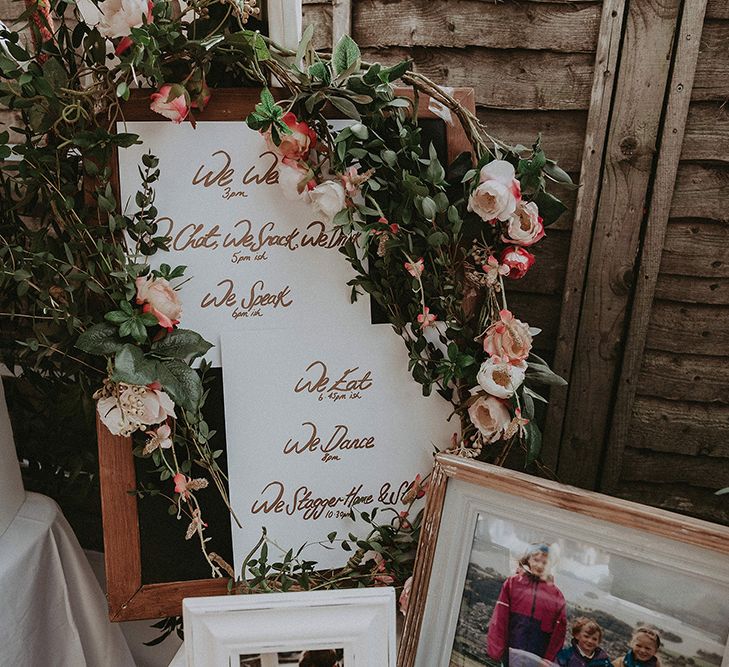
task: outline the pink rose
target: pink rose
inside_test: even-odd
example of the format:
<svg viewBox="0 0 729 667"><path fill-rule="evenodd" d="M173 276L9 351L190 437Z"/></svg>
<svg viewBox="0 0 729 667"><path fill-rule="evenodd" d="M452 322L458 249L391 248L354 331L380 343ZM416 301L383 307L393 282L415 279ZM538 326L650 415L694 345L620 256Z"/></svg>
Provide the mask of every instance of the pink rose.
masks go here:
<svg viewBox="0 0 729 667"><path fill-rule="evenodd" d="M143 311L152 313L157 319L160 326L165 327L170 332L178 322L181 315L181 306L179 298L166 279L149 277L137 277L136 282L137 293L136 300L137 304L144 304Z"/></svg>
<svg viewBox="0 0 729 667"><path fill-rule="evenodd" d="M284 159L293 160L306 160L313 145L315 145L317 137L316 132L303 121L299 122L296 117L292 112L287 112L282 119L283 121L291 131L291 134L281 135L280 143L277 147L273 142L271 138L270 132L266 132L265 137L270 149L281 154Z"/></svg>
<svg viewBox="0 0 729 667"><path fill-rule="evenodd" d="M532 337L528 325L513 317L512 312L503 309L500 313L500 320L492 324L486 331L483 343L485 352L492 356L507 358L511 363L524 361L528 357L532 344Z"/></svg>
<svg viewBox="0 0 729 667"><path fill-rule="evenodd" d="M534 263L535 257L523 248L518 246L506 247L500 256L500 262L509 267L508 277L514 279L518 279L523 277Z"/></svg>
<svg viewBox="0 0 729 667"><path fill-rule="evenodd" d="M478 430L484 439L486 443L491 443L500 439L511 421L511 416L504 402L493 396L481 396L472 403L468 409L468 413L472 423Z"/></svg>
<svg viewBox="0 0 729 667"><path fill-rule="evenodd" d="M506 227L506 234L501 236L504 242L522 246L530 246L537 242L544 237L545 233L542 219L539 215L537 205L533 202L524 203L522 202L518 205L514 214L508 219Z"/></svg>
<svg viewBox="0 0 729 667"><path fill-rule="evenodd" d="M188 92L184 87L178 84L164 84L158 91L150 96L151 101L150 108L153 111L179 124L186 118L190 110L190 101Z"/></svg>
<svg viewBox="0 0 729 667"><path fill-rule="evenodd" d="M412 585L412 576L405 581L399 599L400 610L403 615L406 615L409 604L409 599L411 591Z"/></svg>
<svg viewBox="0 0 729 667"><path fill-rule="evenodd" d="M496 160L489 163L482 168L480 174L480 183L469 197L468 210L474 212L486 222L492 222L496 220L506 221L512 216L521 197L520 183L515 177L514 167L508 162L503 160Z"/></svg>

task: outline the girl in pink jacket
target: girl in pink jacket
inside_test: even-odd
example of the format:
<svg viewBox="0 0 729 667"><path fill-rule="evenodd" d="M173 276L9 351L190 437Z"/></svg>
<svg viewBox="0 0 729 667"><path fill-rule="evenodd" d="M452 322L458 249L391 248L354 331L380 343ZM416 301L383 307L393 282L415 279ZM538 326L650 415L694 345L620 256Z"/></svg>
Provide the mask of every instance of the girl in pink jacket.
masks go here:
<svg viewBox="0 0 729 667"><path fill-rule="evenodd" d="M489 623L487 638L487 652L492 659L501 661L503 665L513 667L524 662L518 658L530 653L535 665L542 659L553 662L563 645L566 633L566 613L564 596L546 572L549 555L549 546L544 544L533 545L520 561L515 574L506 579L502 587Z"/></svg>

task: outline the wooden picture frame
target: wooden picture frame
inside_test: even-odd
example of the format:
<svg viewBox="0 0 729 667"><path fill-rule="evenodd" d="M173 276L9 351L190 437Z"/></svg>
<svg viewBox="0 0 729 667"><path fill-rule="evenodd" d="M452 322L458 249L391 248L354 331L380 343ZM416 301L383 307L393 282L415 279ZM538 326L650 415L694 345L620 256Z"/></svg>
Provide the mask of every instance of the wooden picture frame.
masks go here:
<svg viewBox="0 0 729 667"><path fill-rule="evenodd" d="M532 562L527 556L541 549L548 564L561 549L558 564L549 577L543 573L540 581L557 588L572 580L594 581L586 595L571 584L564 591L562 608L567 610L563 629L569 634L569 624L577 615L605 614L609 600L615 609L610 613L624 625L651 624L676 634L670 622L686 623L686 629L715 633L724 667L729 663L729 528L470 460L440 453L436 460L430 484L398 663L399 667L447 667L452 664L499 664L498 650L518 651L517 640L503 637L503 620L495 610L517 613L515 598L505 598L506 580L517 579ZM705 620L695 607L696 594L713 613ZM530 654L536 666L555 657ZM544 616L541 628L557 627L557 621ZM684 605L680 618L664 612ZM588 570L580 564L594 561L601 569ZM559 643L553 632L545 652ZM716 646L706 639L707 652L716 655ZM680 663L662 657L663 667ZM676 650L666 632L663 643ZM625 610L642 605L639 615ZM610 655L612 661L625 653ZM604 578L605 567L611 579Z"/></svg>
<svg viewBox="0 0 729 667"><path fill-rule="evenodd" d="M142 581L142 563L138 500L133 492L137 487L131 438L112 435L97 418L97 432L107 588L110 620L117 621L156 618L181 614L183 597L221 595L227 592L227 579L200 579L149 584ZM216 89L204 112L196 114L196 121L243 121L260 99L260 90L253 88L237 89ZM171 122L149 109L149 90L133 90L130 98L123 106L123 116L118 121L153 121L163 123ZM451 124L445 123L446 147L449 163L462 152L471 150L471 146L456 117ZM474 89L460 88L451 93L466 108L475 113ZM440 120L442 116L432 110L430 97L419 95L419 118ZM116 158L112 165L112 181L118 202L120 189ZM412 92L407 89L398 89L398 94L413 96ZM274 94L283 98L284 93L279 89L274 89Z"/></svg>
<svg viewBox="0 0 729 667"><path fill-rule="evenodd" d="M393 588L362 589L273 593L258 595L186 599L183 604L183 618L185 629L185 653L188 665L199 667L222 667L239 663L241 655L259 654L262 664L279 664L276 654L314 650L336 650L341 651L343 667L395 667L396 647L395 630L396 626L395 593Z"/></svg>

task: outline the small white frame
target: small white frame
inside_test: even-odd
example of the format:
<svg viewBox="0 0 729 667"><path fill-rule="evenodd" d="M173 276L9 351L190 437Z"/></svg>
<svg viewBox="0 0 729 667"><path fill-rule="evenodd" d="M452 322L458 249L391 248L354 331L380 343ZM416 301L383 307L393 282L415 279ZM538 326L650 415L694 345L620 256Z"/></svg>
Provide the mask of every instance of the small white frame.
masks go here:
<svg viewBox="0 0 729 667"><path fill-rule="evenodd" d="M185 631L185 654L188 667L235 667L240 654L265 653L331 648L344 649L344 667L395 667L396 646L395 591L389 588L380 588L204 597L183 599L183 616Z"/></svg>

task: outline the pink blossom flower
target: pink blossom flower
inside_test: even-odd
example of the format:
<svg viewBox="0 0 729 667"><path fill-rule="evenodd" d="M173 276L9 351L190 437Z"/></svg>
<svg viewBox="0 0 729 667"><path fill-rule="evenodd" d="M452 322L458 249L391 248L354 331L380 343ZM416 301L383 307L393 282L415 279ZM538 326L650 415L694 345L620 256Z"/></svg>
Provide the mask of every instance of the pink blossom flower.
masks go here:
<svg viewBox="0 0 729 667"><path fill-rule="evenodd" d="M422 257L413 263L407 262L404 263L404 266L408 273L415 278L419 278L423 274L424 270L424 260Z"/></svg>
<svg viewBox="0 0 729 667"><path fill-rule="evenodd" d="M518 279L523 277L534 263L535 259L533 255L523 248L518 246L512 246L504 249L500 258L501 263L507 265L510 269L508 277L514 279Z"/></svg>
<svg viewBox="0 0 729 667"><path fill-rule="evenodd" d="M166 424L162 424L155 430L149 432L150 437L143 451L144 454L149 454L159 448L164 449L172 448L173 443L171 436L171 428Z"/></svg>
<svg viewBox="0 0 729 667"><path fill-rule="evenodd" d="M424 311L417 316L417 320L420 325L420 329L425 329L431 326L433 326L438 316L434 314L430 314L429 307L425 306Z"/></svg>
<svg viewBox="0 0 729 667"><path fill-rule="evenodd" d="M530 246L542 239L545 235L543 220L539 215L537 205L533 202L524 203L520 202L515 212L508 220L506 226L506 234L502 236L502 240L507 243L523 246Z"/></svg>
<svg viewBox="0 0 729 667"><path fill-rule="evenodd" d="M487 264L483 265L482 268L486 275L487 284L494 285L499 282L499 276L504 276L508 275L510 271L510 267L504 264L500 264L498 260L495 256L491 255L487 260Z"/></svg>
<svg viewBox="0 0 729 667"><path fill-rule="evenodd" d="M190 495L190 491L194 491L208 487L208 480L203 478L192 479L180 472L179 472L172 477L175 484L175 493L180 494L181 498L188 499Z"/></svg>
<svg viewBox="0 0 729 667"><path fill-rule="evenodd" d="M150 96L151 103L149 108L153 111L169 119L173 122L179 124L188 116L190 109L190 101L188 92L184 87L178 84L164 84L158 91Z"/></svg>
<svg viewBox="0 0 729 667"><path fill-rule="evenodd" d="M484 349L489 355L505 358L511 363L519 363L527 359L532 346L532 337L528 325L515 318L509 310L503 310L499 313L500 319L487 328L483 342Z"/></svg>
<svg viewBox="0 0 729 667"><path fill-rule="evenodd" d="M143 311L150 312L157 318L159 325L171 331L178 322L182 311L180 300L176 292L165 278L139 277L135 280L137 291L136 304L144 304Z"/></svg>
<svg viewBox="0 0 729 667"><path fill-rule="evenodd" d="M480 174L480 183L469 196L468 210L474 212L485 221L493 224L495 220L506 221L512 216L521 197L520 183L515 177L514 167L508 162L503 160L496 160L489 163L482 168Z"/></svg>
<svg viewBox="0 0 729 667"><path fill-rule="evenodd" d="M428 490L429 482L423 482L420 474L417 474L415 479L401 499L407 505L425 496Z"/></svg>
<svg viewBox="0 0 729 667"><path fill-rule="evenodd" d="M399 602L400 610L403 615L407 614L407 612L412 585L412 581L413 577L411 576L404 582L403 588L399 597Z"/></svg>

